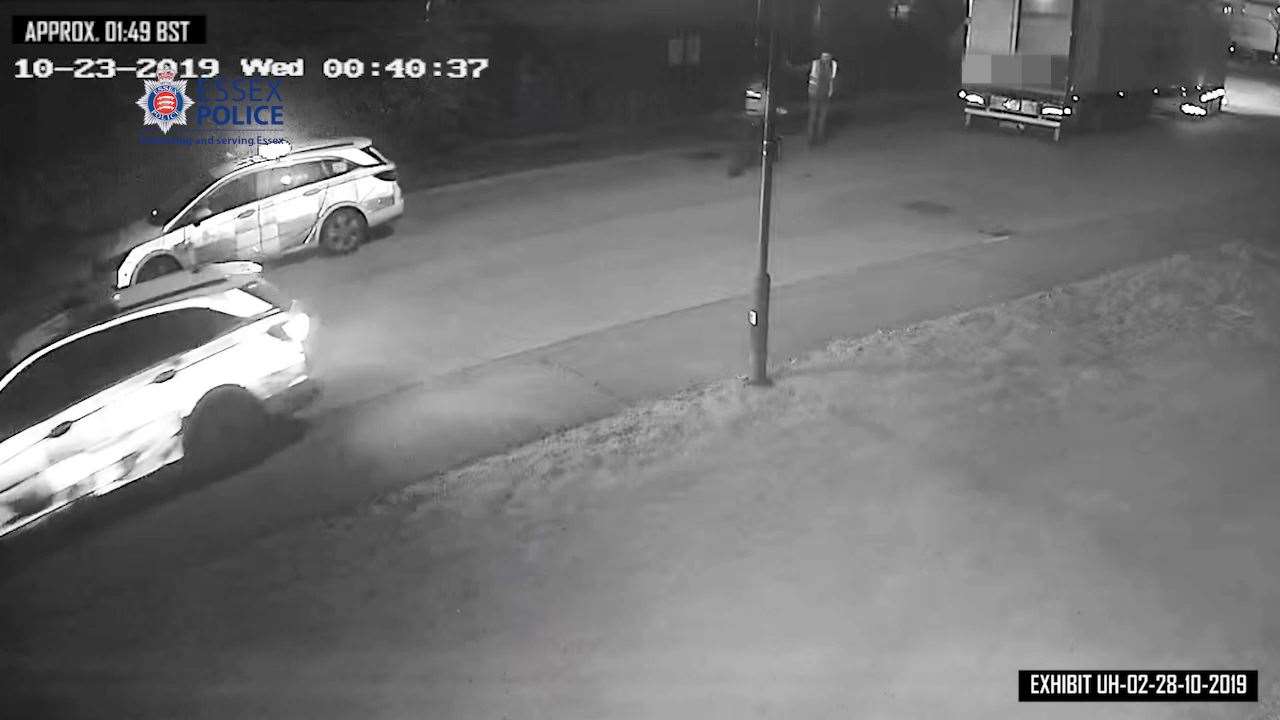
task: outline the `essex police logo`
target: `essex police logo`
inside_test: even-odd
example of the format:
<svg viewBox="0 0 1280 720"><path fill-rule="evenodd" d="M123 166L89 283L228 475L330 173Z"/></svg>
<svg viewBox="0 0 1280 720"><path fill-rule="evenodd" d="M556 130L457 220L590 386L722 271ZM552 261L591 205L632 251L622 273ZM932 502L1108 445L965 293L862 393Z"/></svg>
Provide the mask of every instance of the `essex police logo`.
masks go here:
<svg viewBox="0 0 1280 720"><path fill-rule="evenodd" d="M166 134L173 125L186 125L186 110L195 103L185 92L186 88L186 80L174 81L175 72L169 69L162 69L157 73L158 80L144 80L144 95L136 101L136 105L144 111L143 125L157 125L161 131Z"/></svg>

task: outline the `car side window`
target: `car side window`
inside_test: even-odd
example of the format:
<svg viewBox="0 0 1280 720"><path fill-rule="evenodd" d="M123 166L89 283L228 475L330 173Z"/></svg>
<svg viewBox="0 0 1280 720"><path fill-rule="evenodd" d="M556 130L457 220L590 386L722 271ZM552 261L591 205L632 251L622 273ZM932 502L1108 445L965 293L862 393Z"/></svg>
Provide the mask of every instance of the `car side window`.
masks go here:
<svg viewBox="0 0 1280 720"><path fill-rule="evenodd" d="M257 178L260 173L252 173L224 183L211 191L195 203L173 227L180 227L192 224L198 220L197 213L203 208L207 208L214 215L254 201Z"/></svg>
<svg viewBox="0 0 1280 720"><path fill-rule="evenodd" d="M117 328L115 358L110 374L121 379L200 347L239 324L239 319L205 308L180 308L138 319Z"/></svg>
<svg viewBox="0 0 1280 720"><path fill-rule="evenodd" d="M324 166L322 161L310 161L287 166L274 168L262 173L263 181L260 188L260 197L265 198L319 181L327 177Z"/></svg>
<svg viewBox="0 0 1280 720"><path fill-rule="evenodd" d="M73 343L41 357L18 374L0 393L0 438L7 438L46 419L73 402L77 393L72 391L76 365L85 360Z"/></svg>
<svg viewBox="0 0 1280 720"><path fill-rule="evenodd" d="M330 158L321 161L323 170L325 177L333 177L341 175L351 171L352 167L352 163L348 160L337 158Z"/></svg>
<svg viewBox="0 0 1280 720"><path fill-rule="evenodd" d="M255 198L255 189L257 172L234 179L216 189L202 201L215 214L252 202Z"/></svg>
<svg viewBox="0 0 1280 720"><path fill-rule="evenodd" d="M194 349L243 324L243 319L207 308L183 308L157 316L159 323L155 330L164 334L168 339L160 352L166 353L166 357Z"/></svg>
<svg viewBox="0 0 1280 720"><path fill-rule="evenodd" d="M113 384L110 367L119 359L110 354L119 347L118 333L128 324L86 336L52 351L35 361L19 374L0 394L0 435L9 435L46 419L67 407Z"/></svg>

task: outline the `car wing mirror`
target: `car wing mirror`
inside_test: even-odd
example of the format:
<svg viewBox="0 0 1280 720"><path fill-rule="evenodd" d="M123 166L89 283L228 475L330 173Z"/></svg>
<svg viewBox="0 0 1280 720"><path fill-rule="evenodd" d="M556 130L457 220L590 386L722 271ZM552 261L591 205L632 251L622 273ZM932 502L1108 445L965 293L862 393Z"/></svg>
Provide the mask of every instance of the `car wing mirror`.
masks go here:
<svg viewBox="0 0 1280 720"><path fill-rule="evenodd" d="M193 217L193 224L198 225L204 220L213 215L211 208L206 205L201 205L194 210Z"/></svg>

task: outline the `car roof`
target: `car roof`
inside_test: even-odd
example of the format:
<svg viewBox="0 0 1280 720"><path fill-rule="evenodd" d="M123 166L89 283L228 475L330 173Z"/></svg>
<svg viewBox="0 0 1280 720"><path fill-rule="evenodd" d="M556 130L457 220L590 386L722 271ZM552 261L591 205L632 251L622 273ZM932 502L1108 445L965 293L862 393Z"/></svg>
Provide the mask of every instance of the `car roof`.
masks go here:
<svg viewBox="0 0 1280 720"><path fill-rule="evenodd" d="M228 161L217 166L210 171L215 178L221 178L237 170L265 163L287 159L311 152L330 149L352 147L363 149L372 146L372 141L369 137L355 136L347 136L332 139L312 141L298 146L291 147L288 153L281 156L268 158L257 154Z"/></svg>
<svg viewBox="0 0 1280 720"><path fill-rule="evenodd" d="M327 140L315 141L294 147L290 154L294 154L304 152L339 147L353 146L362 149L372 145L372 141L369 137L355 136L346 136Z"/></svg>
<svg viewBox="0 0 1280 720"><path fill-rule="evenodd" d="M193 270L170 274L114 291L99 290L69 300L64 309L18 337L11 346L8 359L13 367L27 357L68 336L134 312L200 296L216 294L260 281L261 265L244 262L206 264Z"/></svg>

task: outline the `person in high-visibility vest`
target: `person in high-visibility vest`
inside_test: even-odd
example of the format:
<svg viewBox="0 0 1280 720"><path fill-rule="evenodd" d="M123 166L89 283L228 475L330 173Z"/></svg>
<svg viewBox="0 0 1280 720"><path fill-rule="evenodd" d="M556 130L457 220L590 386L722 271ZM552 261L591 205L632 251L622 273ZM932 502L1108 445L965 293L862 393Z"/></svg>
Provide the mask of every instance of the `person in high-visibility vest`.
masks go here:
<svg viewBox="0 0 1280 720"><path fill-rule="evenodd" d="M829 52L822 52L819 58L811 61L808 82L809 115L808 120L808 138L810 145L823 142L826 135L826 124L830 101L834 93L835 81L838 70L838 64Z"/></svg>

